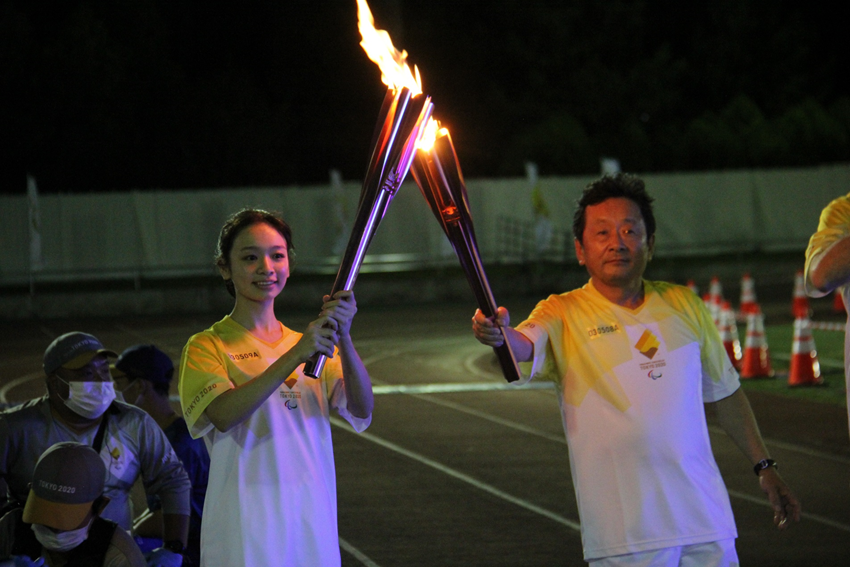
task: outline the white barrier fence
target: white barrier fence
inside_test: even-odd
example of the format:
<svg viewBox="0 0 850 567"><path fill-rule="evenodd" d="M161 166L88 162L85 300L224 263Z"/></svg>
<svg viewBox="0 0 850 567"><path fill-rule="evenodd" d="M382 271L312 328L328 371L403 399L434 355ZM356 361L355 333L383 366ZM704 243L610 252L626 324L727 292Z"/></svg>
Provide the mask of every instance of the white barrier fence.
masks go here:
<svg viewBox="0 0 850 567"><path fill-rule="evenodd" d="M26 196L0 196L0 285L58 281L86 281L117 278L168 278L194 274L213 274L212 257L219 227L230 213L247 206L280 210L293 228L299 272L335 273L347 239L359 196L359 183L350 182L334 187L276 187L182 190L155 190L72 195L60 194L42 195L38 200L43 267L31 266L29 208ZM817 224L820 211L831 199L850 190L850 163L814 168L644 175L658 217L656 256L688 256L743 252L803 250ZM539 178L538 187L548 210L548 216L535 215L531 197L533 188L526 179L468 180L469 197L482 255L486 263L519 263L533 258L559 262L574 256L571 232L573 207L584 186L595 177ZM412 269L454 264L457 260L414 183L407 181L394 200L366 258L363 271Z"/></svg>

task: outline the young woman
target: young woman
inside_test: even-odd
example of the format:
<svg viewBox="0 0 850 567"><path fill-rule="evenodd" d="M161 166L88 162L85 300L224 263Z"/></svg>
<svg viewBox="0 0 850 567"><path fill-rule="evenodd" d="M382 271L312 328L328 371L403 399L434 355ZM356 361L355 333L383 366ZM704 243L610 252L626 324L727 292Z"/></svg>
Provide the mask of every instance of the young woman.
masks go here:
<svg viewBox="0 0 850 567"><path fill-rule="evenodd" d="M275 318L274 302L288 281L292 239L290 227L274 213L251 209L234 214L223 226L219 238L216 264L235 303L232 314L190 339L184 349L180 365L179 390L184 417L194 438L204 436L211 459L208 489L202 518L201 563L205 567L242 565L287 566L339 566L335 476L329 416L332 407L359 432L370 425L373 402L370 379L351 341L350 325L357 308L353 293L345 290L325 299L321 313L302 334L289 329ZM319 380L304 376L301 365L316 352L329 357Z"/></svg>

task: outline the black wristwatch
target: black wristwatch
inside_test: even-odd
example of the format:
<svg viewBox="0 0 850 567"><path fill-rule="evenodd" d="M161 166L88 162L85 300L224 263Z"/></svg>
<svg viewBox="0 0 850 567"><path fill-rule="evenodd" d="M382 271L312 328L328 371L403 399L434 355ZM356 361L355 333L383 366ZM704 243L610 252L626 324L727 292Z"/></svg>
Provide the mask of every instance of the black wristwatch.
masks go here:
<svg viewBox="0 0 850 567"><path fill-rule="evenodd" d="M760 473L760 472L768 468L773 467L777 469L779 468L778 464L772 459L763 459L758 462L754 467L754 471L757 477Z"/></svg>
<svg viewBox="0 0 850 567"><path fill-rule="evenodd" d="M178 554L182 554L184 550L184 544L179 540L168 540L163 543L163 548L170 551Z"/></svg>

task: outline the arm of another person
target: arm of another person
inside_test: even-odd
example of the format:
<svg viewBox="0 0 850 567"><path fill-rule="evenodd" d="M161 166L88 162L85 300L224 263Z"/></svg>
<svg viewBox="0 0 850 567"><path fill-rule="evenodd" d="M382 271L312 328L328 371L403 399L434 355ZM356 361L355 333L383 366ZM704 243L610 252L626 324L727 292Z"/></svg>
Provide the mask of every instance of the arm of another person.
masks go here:
<svg viewBox="0 0 850 567"><path fill-rule="evenodd" d="M344 386L348 411L354 416L363 419L368 418L372 413L374 406L374 399L371 382L368 372L354 346L350 334L351 323L357 311L355 296L352 291L339 291L332 297L324 296L323 313L327 313L336 326L339 339L338 346L341 362Z"/></svg>
<svg viewBox="0 0 850 567"><path fill-rule="evenodd" d="M810 280L814 288L823 293L828 293L843 285L850 283L850 237L846 237L836 243L825 252L809 275Z"/></svg>
<svg viewBox="0 0 850 567"><path fill-rule="evenodd" d="M753 465L770 457L763 440L748 400L742 389L738 388L732 395L712 403L721 427L732 439ZM767 495L774 512L774 524L781 529L788 527L788 520L799 521L801 509L800 502L782 479L775 467L769 467L759 472L759 483L761 488Z"/></svg>
<svg viewBox="0 0 850 567"><path fill-rule="evenodd" d="M492 347L502 346L506 337L517 362L527 362L532 360L534 355L534 344L523 334L509 326L510 317L507 309L503 307L498 307L496 317L486 318L481 310L477 309L472 319L472 328L475 338L484 345Z"/></svg>
<svg viewBox="0 0 850 567"><path fill-rule="evenodd" d="M146 562L144 557L138 546L130 535L119 527L113 534L109 547L107 548L103 563L103 567L146 567Z"/></svg>
<svg viewBox="0 0 850 567"><path fill-rule="evenodd" d="M142 412L142 416L139 423L138 448L142 476L146 493L158 495L162 508L162 538L164 542L180 541L185 547L188 537L190 510L191 482L182 464L161 428L149 415Z"/></svg>
<svg viewBox="0 0 850 567"><path fill-rule="evenodd" d="M180 541L185 548L188 541L188 535L190 520L190 515L186 514L163 513L162 515L163 521L163 542L176 541Z"/></svg>
<svg viewBox="0 0 850 567"><path fill-rule="evenodd" d="M209 403L204 412L212 424L221 432L226 432L247 419L258 409L297 368L317 352L329 357L333 356L334 345L339 341L335 323L330 323L330 316L323 313L319 318L310 323L299 341L295 346L282 355L263 372L252 379L221 394Z"/></svg>

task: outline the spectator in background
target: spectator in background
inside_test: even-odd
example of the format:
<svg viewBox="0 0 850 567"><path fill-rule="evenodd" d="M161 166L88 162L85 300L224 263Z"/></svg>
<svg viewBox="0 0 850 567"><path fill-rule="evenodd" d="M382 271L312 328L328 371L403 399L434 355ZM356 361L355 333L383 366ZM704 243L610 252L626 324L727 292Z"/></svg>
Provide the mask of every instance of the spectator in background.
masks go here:
<svg viewBox="0 0 850 567"><path fill-rule="evenodd" d="M169 356L154 345L139 344L126 349L118 358L111 370L116 386L123 396L125 401L142 409L149 414L162 429L187 472L192 485L191 512L188 539L185 555L195 565L200 565L200 539L201 521L209 471L209 456L203 440L191 437L184 419L174 411L169 400L170 387L174 373L174 366ZM160 508L159 499L154 495L149 499L148 506L152 512Z"/></svg>
<svg viewBox="0 0 850 567"><path fill-rule="evenodd" d="M835 199L824 208L821 214L817 231L812 235L806 252L805 275L806 292L813 297L821 297L833 291L842 297L845 310L850 309L850 237L850 193ZM850 320L849 318L845 332L845 347L844 360L848 402L848 417L850 421Z"/></svg>
<svg viewBox="0 0 850 567"><path fill-rule="evenodd" d="M105 495L110 499L101 516L116 522L124 530L131 530L132 516L129 494L134 483L141 475L147 494L157 494L162 500L164 546L154 551L148 559L149 565L171 567L181 564L189 525L189 499L191 487L188 476L161 429L144 411L116 400L107 357L117 355L105 348L95 336L73 331L56 338L45 350L43 366L46 376L47 396L27 402L0 415L0 476L6 481L10 498L19 502L25 501L36 464L44 451L57 442L72 441L92 446L106 465ZM16 542L25 546L33 542Z"/></svg>
<svg viewBox="0 0 850 567"><path fill-rule="evenodd" d="M110 500L104 494L106 468L99 455L89 446L74 442L61 442L50 447L39 459L33 472L32 484L23 512L23 521L31 525L36 539L42 548L40 556L48 567L145 567L144 557L130 535L112 521L102 518L100 514ZM13 565L41 565L41 560L31 561L24 557L18 557Z"/></svg>

